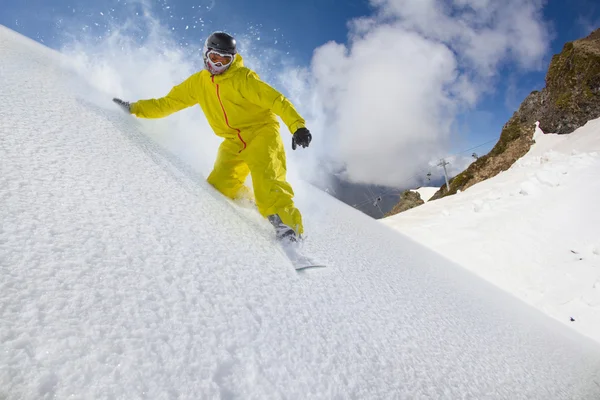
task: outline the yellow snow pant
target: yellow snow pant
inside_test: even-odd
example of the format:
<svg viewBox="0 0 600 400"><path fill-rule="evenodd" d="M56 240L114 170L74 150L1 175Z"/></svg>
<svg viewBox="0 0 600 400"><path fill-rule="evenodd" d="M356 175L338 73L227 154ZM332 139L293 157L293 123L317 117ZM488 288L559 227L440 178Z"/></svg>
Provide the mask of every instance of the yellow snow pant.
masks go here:
<svg viewBox="0 0 600 400"><path fill-rule="evenodd" d="M259 211L264 218L273 214L278 214L284 224L292 228L299 234L303 233L302 217L292 200L294 193L292 187L286 180L286 157L278 125L268 124L258 128L253 132L243 132L244 139L225 139L220 146L213 170L207 179L209 183L226 196L232 199L250 197L248 188L243 185L247 177L251 172L255 200Z"/></svg>

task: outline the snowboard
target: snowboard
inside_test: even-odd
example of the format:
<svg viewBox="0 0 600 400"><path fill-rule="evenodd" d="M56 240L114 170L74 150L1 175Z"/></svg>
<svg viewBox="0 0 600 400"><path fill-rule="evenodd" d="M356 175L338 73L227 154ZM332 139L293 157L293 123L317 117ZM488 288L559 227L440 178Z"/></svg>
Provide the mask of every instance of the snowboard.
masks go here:
<svg viewBox="0 0 600 400"><path fill-rule="evenodd" d="M283 251L293 266L296 271L302 271L310 269L323 268L327 267L323 264L317 262L310 257L304 254L297 243L286 242L282 241L278 241L280 247Z"/></svg>

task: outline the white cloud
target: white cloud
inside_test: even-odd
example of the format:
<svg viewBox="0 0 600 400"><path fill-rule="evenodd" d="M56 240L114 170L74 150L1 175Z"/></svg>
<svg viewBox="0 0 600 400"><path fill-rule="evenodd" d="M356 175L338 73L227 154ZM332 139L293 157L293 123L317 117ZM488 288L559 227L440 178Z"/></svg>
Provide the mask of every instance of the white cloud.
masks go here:
<svg viewBox="0 0 600 400"><path fill-rule="evenodd" d="M475 105L482 94L491 90L499 68L507 64L522 69L537 69L548 50L549 36L541 14L543 3L537 0L511 0L494 2L486 0L370 0L375 9L374 15L349 22L348 46L331 42L315 50L309 74L305 74L305 87L309 95L296 94L295 99L299 101L303 110L309 110L311 126L317 126L323 130L315 131L316 143L324 147L321 154L334 160L352 181L397 186L415 182L415 177L431 159L444 156L451 136L451 127L457 114Z"/></svg>

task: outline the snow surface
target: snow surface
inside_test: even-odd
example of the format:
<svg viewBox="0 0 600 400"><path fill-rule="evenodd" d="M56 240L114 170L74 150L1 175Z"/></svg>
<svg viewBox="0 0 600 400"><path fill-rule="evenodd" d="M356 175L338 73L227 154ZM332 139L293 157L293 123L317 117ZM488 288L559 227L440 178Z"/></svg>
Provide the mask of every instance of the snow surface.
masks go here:
<svg viewBox="0 0 600 400"><path fill-rule="evenodd" d="M298 202L305 215L308 237L306 250L330 266L315 273L296 273L274 243L271 228L253 209L227 201L207 184L203 177L145 136L141 122L115 108L108 96L103 109L72 90L69 83L82 79L60 65L61 56L0 26L0 331L0 399L96 398L151 399L273 399L420 398L591 399L600 396L600 347L458 266L308 185L297 185Z"/></svg>
<svg viewBox="0 0 600 400"><path fill-rule="evenodd" d="M593 339L600 342L600 211L598 206L600 197L600 119L589 122L583 127L568 135L544 134L538 127L534 135L535 143L528 153L507 170L493 178L472 186L462 193L434 201L384 220L385 224L394 228L452 260Z"/></svg>
<svg viewBox="0 0 600 400"><path fill-rule="evenodd" d="M426 203L427 203L432 196L439 190L439 187L421 187L412 191L419 193L420 196L422 200Z"/></svg>

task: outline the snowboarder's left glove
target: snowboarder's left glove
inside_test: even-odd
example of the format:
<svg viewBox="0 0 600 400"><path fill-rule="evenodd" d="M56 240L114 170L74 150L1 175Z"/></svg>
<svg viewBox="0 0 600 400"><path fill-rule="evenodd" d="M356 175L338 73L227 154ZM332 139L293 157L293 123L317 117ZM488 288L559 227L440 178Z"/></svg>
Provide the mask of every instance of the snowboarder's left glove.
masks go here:
<svg viewBox="0 0 600 400"><path fill-rule="evenodd" d="M131 113L130 108L130 103L126 101L124 101L118 98L113 98L113 102L114 102L118 105L125 111L128 113Z"/></svg>
<svg viewBox="0 0 600 400"><path fill-rule="evenodd" d="M297 131L293 134L292 145L292 149L295 150L297 146L300 146L304 148L308 147L312 139L312 136L310 132L307 128L300 128L296 130Z"/></svg>

